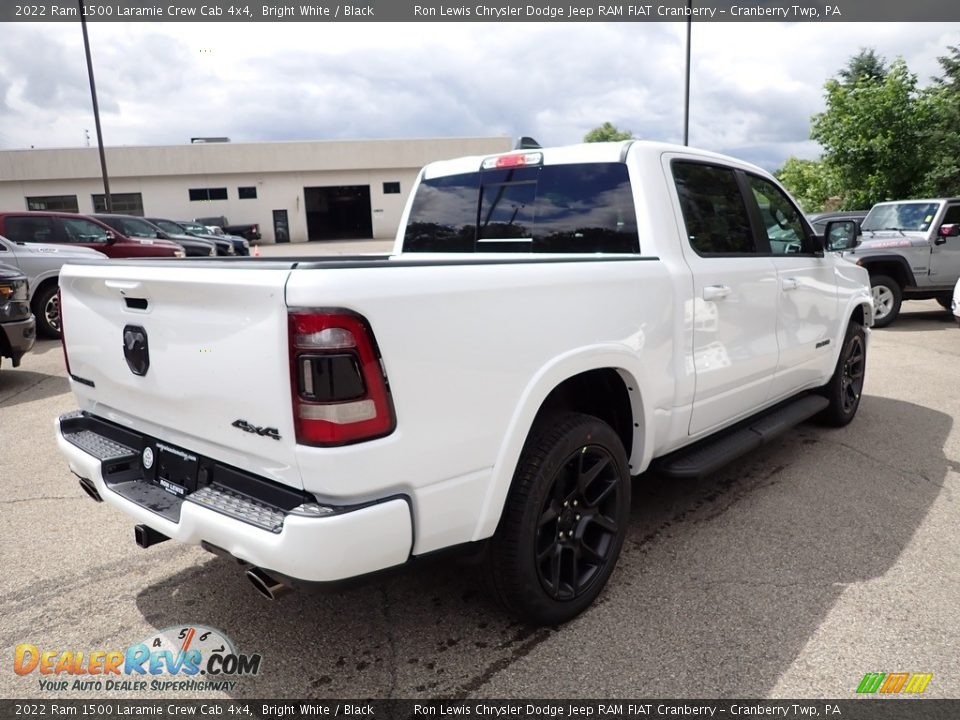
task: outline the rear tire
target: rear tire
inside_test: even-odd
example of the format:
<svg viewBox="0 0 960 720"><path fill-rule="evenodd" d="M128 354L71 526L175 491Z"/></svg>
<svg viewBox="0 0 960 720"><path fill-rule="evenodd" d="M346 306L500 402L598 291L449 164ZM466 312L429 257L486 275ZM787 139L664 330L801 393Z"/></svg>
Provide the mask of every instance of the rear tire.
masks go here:
<svg viewBox="0 0 960 720"><path fill-rule="evenodd" d="M821 391L830 402L829 406L816 416L817 422L834 427L842 427L850 423L856 414L861 400L865 374L866 352L866 338L864 328L857 322L851 319L840 353L834 373L830 381Z"/></svg>
<svg viewBox="0 0 960 720"><path fill-rule="evenodd" d="M610 577L625 538L630 506L630 478L624 446L610 425L593 416L569 412L542 419L534 427L521 455L498 528L491 540L486 559L487 580L496 598L509 612L534 625L556 625L574 618L595 600Z"/></svg>
<svg viewBox="0 0 960 720"><path fill-rule="evenodd" d="M873 328L882 328L888 326L898 317L902 303L902 290L897 281L887 275L871 275L870 280L875 308Z"/></svg>
<svg viewBox="0 0 960 720"><path fill-rule="evenodd" d="M58 285L53 282L39 289L35 294L31 306L32 311L36 319L37 332L41 336L52 339L59 339L61 335L61 327L58 291Z"/></svg>
<svg viewBox="0 0 960 720"><path fill-rule="evenodd" d="M936 300L943 308L949 312L952 312L952 303L953 297L952 293L945 293L937 296Z"/></svg>

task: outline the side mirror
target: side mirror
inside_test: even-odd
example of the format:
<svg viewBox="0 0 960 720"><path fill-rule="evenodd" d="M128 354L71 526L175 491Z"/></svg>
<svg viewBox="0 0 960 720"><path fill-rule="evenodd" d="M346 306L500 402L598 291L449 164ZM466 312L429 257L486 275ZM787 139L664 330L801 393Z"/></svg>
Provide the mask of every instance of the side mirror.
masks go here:
<svg viewBox="0 0 960 720"><path fill-rule="evenodd" d="M861 234L859 225L856 220L832 220L827 223L824 232L824 240L826 249L832 252L853 251L860 243Z"/></svg>
<svg viewBox="0 0 960 720"><path fill-rule="evenodd" d="M115 233L111 230L107 230L105 233L106 241L107 243L112 244L117 241L117 237Z"/></svg>
<svg viewBox="0 0 960 720"><path fill-rule="evenodd" d="M935 244L940 245L945 243L947 238L960 236L960 225L956 224L944 224L939 227Z"/></svg>

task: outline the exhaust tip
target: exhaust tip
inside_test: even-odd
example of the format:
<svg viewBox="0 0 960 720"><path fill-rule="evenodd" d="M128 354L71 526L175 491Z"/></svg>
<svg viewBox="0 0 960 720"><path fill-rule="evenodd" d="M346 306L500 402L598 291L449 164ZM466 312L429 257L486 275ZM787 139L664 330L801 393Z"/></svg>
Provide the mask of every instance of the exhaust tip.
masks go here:
<svg viewBox="0 0 960 720"><path fill-rule="evenodd" d="M247 578L258 592L270 600L276 600L291 589L259 568L255 567L247 570L245 574Z"/></svg>
<svg viewBox="0 0 960 720"><path fill-rule="evenodd" d="M103 502L103 500L92 481L86 478L79 478L79 484L85 493L96 502Z"/></svg>

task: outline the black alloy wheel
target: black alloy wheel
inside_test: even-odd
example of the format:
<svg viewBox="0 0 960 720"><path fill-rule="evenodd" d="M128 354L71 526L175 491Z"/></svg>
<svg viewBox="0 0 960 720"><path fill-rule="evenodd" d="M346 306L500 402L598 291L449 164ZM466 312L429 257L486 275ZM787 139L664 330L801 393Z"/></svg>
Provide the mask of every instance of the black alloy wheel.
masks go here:
<svg viewBox="0 0 960 720"><path fill-rule="evenodd" d="M854 335L849 338L843 351L844 362L841 383L841 405L845 415L855 412L861 396L864 382L866 353L862 335Z"/></svg>
<svg viewBox="0 0 960 720"><path fill-rule="evenodd" d="M597 417L573 412L564 412L539 418L532 429L519 459L497 529L486 549L486 578L493 595L508 611L532 625L557 625L576 617L598 597L612 573L625 537L629 518L631 486L626 454L620 436L605 422Z"/></svg>
<svg viewBox="0 0 960 720"><path fill-rule="evenodd" d="M587 445L569 455L553 477L553 485L541 511L535 547L538 578L549 596L556 600L571 600L586 592L599 575L614 548L618 529L619 478L616 464L610 452L601 446Z"/></svg>
<svg viewBox="0 0 960 720"><path fill-rule="evenodd" d="M863 393L866 365L866 335L862 326L852 319L849 324L833 375L828 383L818 391L829 400L829 405L815 418L822 424L835 427L842 427L851 422L857 412Z"/></svg>

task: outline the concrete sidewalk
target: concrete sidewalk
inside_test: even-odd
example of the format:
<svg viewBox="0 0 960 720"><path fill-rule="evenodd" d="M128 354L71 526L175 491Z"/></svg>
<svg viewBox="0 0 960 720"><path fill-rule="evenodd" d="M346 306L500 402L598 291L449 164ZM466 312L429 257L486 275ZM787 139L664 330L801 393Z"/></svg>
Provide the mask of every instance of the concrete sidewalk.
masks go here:
<svg viewBox="0 0 960 720"><path fill-rule="evenodd" d="M394 244L393 238L386 240L376 240L366 239L360 240L322 241L259 245L262 257L316 256L367 254L383 254L390 253ZM251 247L251 254L255 249Z"/></svg>

